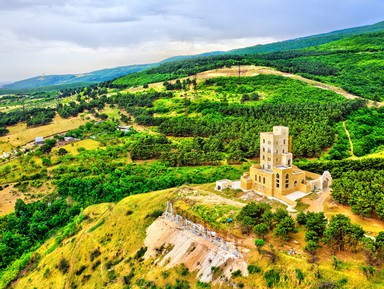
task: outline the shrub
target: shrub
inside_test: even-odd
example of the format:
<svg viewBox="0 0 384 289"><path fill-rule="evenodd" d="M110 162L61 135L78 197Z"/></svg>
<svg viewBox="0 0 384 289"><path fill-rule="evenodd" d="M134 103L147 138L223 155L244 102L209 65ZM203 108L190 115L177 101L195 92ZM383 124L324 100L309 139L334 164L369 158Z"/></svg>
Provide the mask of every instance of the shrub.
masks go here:
<svg viewBox="0 0 384 289"><path fill-rule="evenodd" d="M69 263L64 257L62 258L61 258L58 265L58 269L64 274L66 274L68 271L69 267Z"/></svg>
<svg viewBox="0 0 384 289"><path fill-rule="evenodd" d="M268 289L269 288L271 288L276 285L280 282L280 276L278 272L273 269L269 270L270 271L265 272L264 277L266 281Z"/></svg>
<svg viewBox="0 0 384 289"><path fill-rule="evenodd" d="M234 277L242 276L241 270L239 269L231 273L231 276Z"/></svg>
<svg viewBox="0 0 384 289"><path fill-rule="evenodd" d="M248 267L247 268L249 273L251 274L255 273L259 273L261 272L261 268L259 266L255 265L248 265Z"/></svg>
<svg viewBox="0 0 384 289"><path fill-rule="evenodd" d="M136 253L134 258L137 260L141 259L143 257L147 250L147 247L141 247Z"/></svg>

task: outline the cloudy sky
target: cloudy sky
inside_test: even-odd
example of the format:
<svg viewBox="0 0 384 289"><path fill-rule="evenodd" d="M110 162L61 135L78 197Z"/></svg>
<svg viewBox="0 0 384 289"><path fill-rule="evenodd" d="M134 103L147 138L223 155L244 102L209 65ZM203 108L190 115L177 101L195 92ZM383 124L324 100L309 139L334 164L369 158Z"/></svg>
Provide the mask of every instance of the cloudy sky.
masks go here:
<svg viewBox="0 0 384 289"><path fill-rule="evenodd" d="M155 62L171 56L193 54L218 50L225 50L266 43L341 29L375 23L383 20L384 1L380 0L180 0L9 0L0 0L0 81L13 81L45 74L81 73L103 68L134 64Z"/></svg>

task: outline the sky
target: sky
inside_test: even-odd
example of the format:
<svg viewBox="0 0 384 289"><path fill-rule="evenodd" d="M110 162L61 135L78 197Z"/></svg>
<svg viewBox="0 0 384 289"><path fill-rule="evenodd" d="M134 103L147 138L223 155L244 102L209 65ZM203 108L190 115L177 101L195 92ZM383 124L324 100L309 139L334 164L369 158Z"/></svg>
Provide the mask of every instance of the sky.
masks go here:
<svg viewBox="0 0 384 289"><path fill-rule="evenodd" d="M380 0L177 0L10 0L0 0L0 81L14 81L41 75L80 73L111 67L156 62L172 56L197 54L212 51L221 51L284 40L342 29L376 23L384 20L384 1Z"/></svg>

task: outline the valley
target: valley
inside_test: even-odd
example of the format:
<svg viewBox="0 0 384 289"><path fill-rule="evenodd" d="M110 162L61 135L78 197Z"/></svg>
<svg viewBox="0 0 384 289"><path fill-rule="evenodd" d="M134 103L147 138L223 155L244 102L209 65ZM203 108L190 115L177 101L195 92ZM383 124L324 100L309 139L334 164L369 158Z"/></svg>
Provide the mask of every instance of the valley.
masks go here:
<svg viewBox="0 0 384 289"><path fill-rule="evenodd" d="M30 87L22 94L3 95L0 116L0 151L3 155L0 165L0 288L286 288L382 288L384 271L384 191L382 187L384 176L384 116L381 71L384 67L380 25L355 34L344 33L321 36L315 45L304 45L308 39L294 40L299 49L286 50L286 43L276 44L277 51L249 54L234 51L203 56L179 58L154 65L133 67L134 71L85 85L52 90L51 84L36 88L36 97L29 97ZM273 131L275 127L289 130L282 156L276 152L276 169L281 169L283 161L292 172L284 173L285 189L299 184L290 179L297 177L300 169L310 172L300 182L299 187L306 185L305 194L289 212L285 204L256 189L262 178L252 177L251 188L243 189L244 173L266 162L260 133ZM321 192L315 181L327 170L333 177L332 187ZM215 182L225 179L241 182L234 188L215 189ZM41 144L32 143L38 135L45 138ZM279 188L280 180L272 185ZM164 211L172 204L172 211Z"/></svg>

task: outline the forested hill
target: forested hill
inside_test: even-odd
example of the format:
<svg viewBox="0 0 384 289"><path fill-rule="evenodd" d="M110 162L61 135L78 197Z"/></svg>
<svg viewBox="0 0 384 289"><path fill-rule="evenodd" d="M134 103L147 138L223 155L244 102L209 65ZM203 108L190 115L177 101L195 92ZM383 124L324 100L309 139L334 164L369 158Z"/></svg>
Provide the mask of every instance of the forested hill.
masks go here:
<svg viewBox="0 0 384 289"><path fill-rule="evenodd" d="M300 49L306 48L323 44L327 43L348 37L357 35L365 33L370 33L384 30L384 21L377 23L376 24L346 29L331 32L317 35L310 36L289 40L268 44L263 45L259 45L238 49L233 50L228 52L235 54L247 54L264 53L284 51Z"/></svg>

